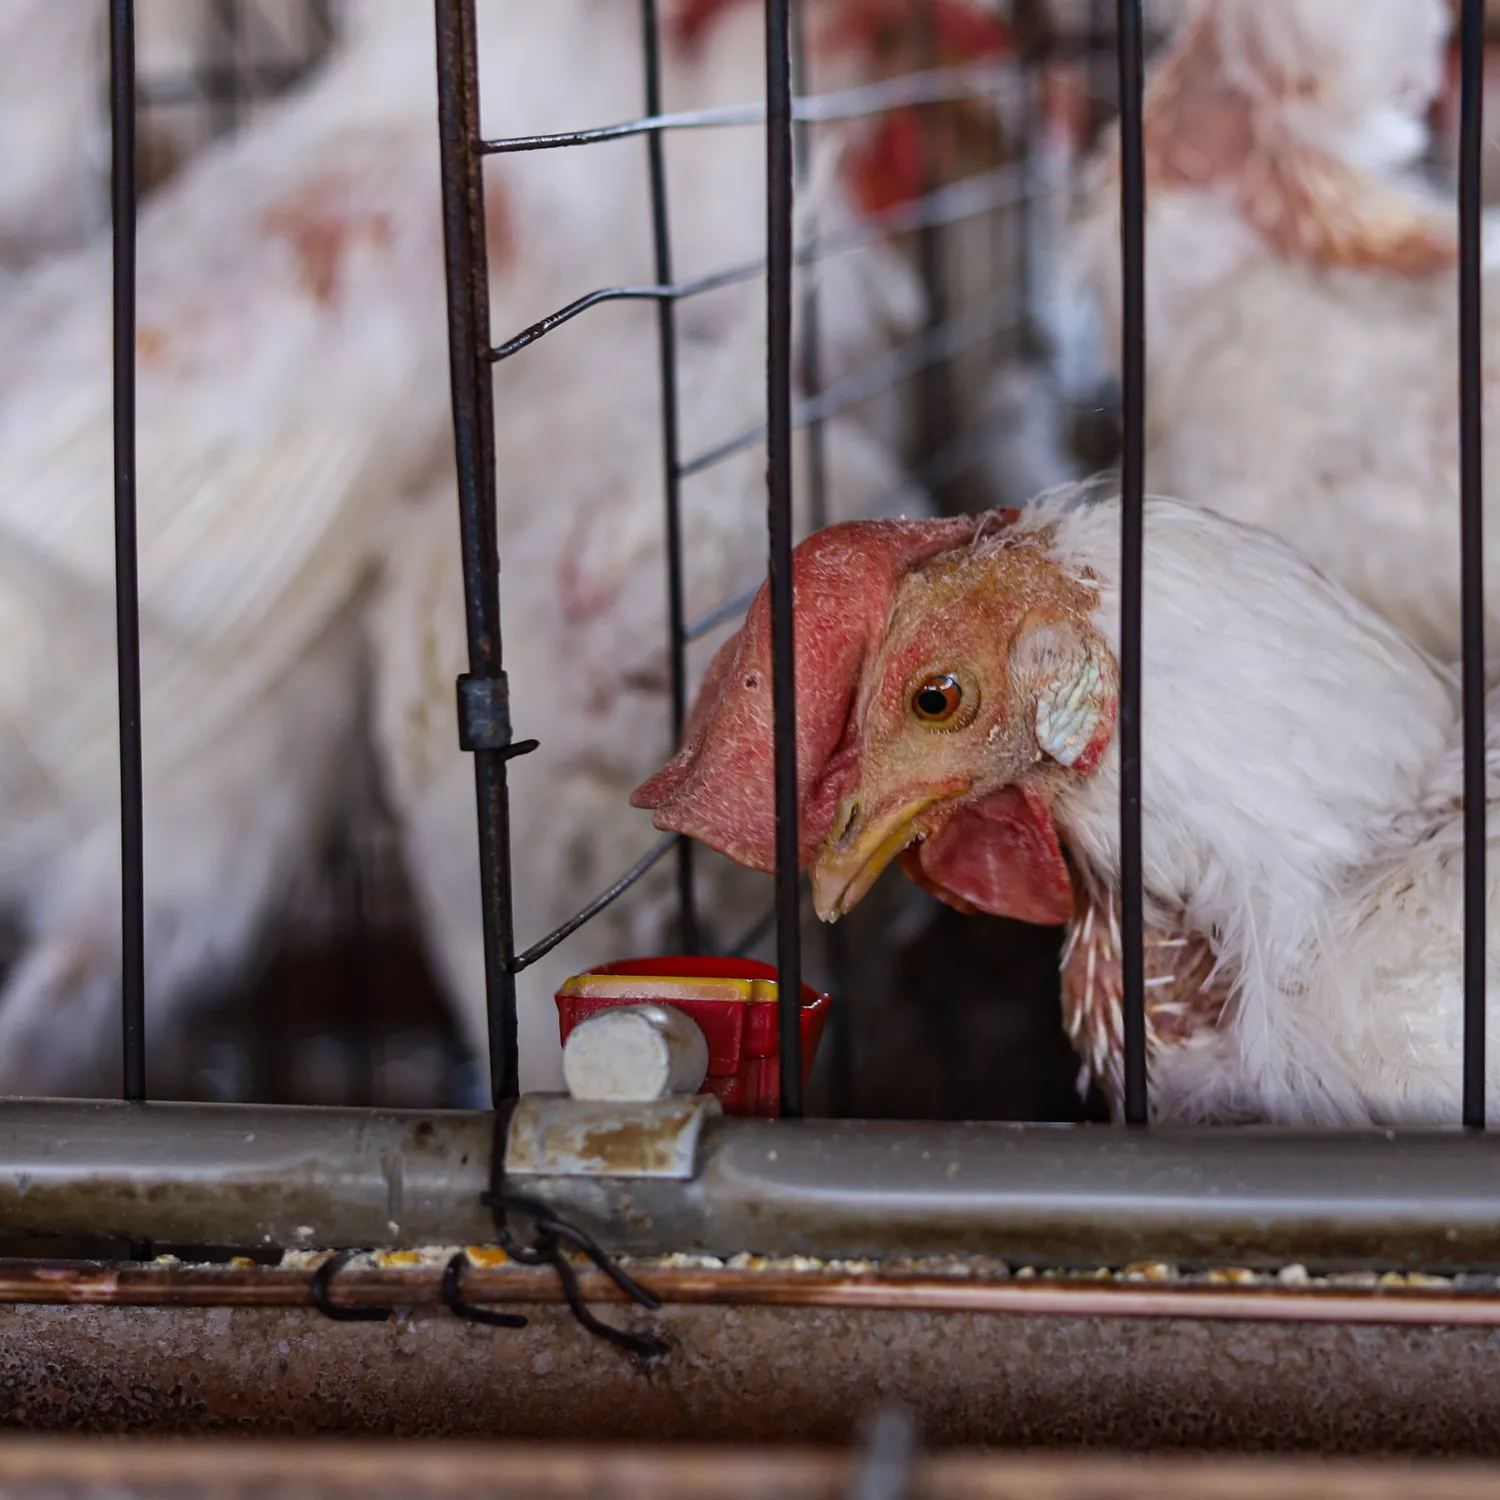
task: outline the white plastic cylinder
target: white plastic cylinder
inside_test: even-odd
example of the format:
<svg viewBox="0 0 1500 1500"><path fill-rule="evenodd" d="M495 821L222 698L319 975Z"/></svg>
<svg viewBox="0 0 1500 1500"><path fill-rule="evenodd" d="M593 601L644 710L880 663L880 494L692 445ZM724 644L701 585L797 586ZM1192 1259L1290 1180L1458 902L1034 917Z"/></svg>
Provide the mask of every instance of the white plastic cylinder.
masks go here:
<svg viewBox="0 0 1500 1500"><path fill-rule="evenodd" d="M643 1004L602 1011L577 1025L569 1035L563 1054L564 1079L573 1098L583 1100L645 1102L698 1091L707 1074L709 1058L706 1038L691 1017L671 1005Z"/></svg>

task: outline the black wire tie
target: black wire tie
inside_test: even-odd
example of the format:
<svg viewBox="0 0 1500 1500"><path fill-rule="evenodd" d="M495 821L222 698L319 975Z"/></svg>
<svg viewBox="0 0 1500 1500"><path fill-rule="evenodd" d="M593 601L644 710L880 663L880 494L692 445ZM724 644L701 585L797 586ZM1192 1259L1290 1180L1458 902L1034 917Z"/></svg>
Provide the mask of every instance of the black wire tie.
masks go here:
<svg viewBox="0 0 1500 1500"><path fill-rule="evenodd" d="M661 1308L660 1298L625 1272L598 1244L577 1227L556 1217L552 1209L538 1200L494 1191L482 1194L482 1200L494 1214L498 1240L512 1259L523 1265L552 1265L574 1317L591 1333L649 1362L666 1355L668 1343L656 1335L639 1335L606 1324L594 1315L582 1297L575 1270L564 1255L564 1243L582 1253L632 1300L652 1312ZM506 1216L512 1212L531 1218L536 1236L532 1245L523 1245L511 1234Z"/></svg>

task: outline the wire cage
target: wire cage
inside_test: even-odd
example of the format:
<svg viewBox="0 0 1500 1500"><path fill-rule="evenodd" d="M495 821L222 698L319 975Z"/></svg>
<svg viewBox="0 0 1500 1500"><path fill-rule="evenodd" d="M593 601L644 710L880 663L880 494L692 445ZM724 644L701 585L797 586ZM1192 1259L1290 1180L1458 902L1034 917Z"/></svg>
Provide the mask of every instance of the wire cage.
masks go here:
<svg viewBox="0 0 1500 1500"><path fill-rule="evenodd" d="M1458 60L1463 607L1464 929L1463 1135L1379 1137L1150 1130L1142 842L1142 647L1146 438L1146 167L1143 69L1160 21L1143 1L1007 7L1018 57L995 69L931 65L824 94L810 77L802 6L765 0L763 104L667 111L658 0L640 0L641 115L561 132L487 138L482 132L476 0L434 0L448 348L468 664L457 684L455 733L473 761L486 984L488 1109L448 1113L245 1111L226 1127L245 1134L227 1167L206 1114L169 1107L95 1113L32 1100L6 1103L18 1163L0 1187L23 1229L77 1235L94 1228L100 1183L114 1193L108 1229L141 1256L163 1244L339 1251L232 1296L309 1303L331 1319L380 1321L410 1288L387 1266L344 1272L359 1246L500 1242L520 1270L556 1275L556 1293L589 1330L649 1361L663 1352L653 1336L603 1322L587 1306L595 1294L659 1305L617 1257L686 1251L727 1258L773 1233L778 1254L919 1256L946 1249L1046 1265L1311 1261L1408 1270L1493 1268L1495 1199L1485 1122L1485 764L1482 524L1481 170L1484 3L1463 0ZM582 1145L559 1167L543 1103L521 1097L516 980L664 865L672 868L681 951L770 952L783 996L815 968L843 1007L866 980L846 942L806 943L799 854L793 546L796 443L809 442L808 512L815 526L829 517L822 449L829 422L856 405L900 388L917 414L913 476L950 511L973 503L990 418L964 363L1048 369L1055 359L1039 314L1073 167L1110 121L1119 128L1122 318L1118 420L1093 410L1096 467L1117 463L1122 507L1119 720L1124 1131L985 1130L808 1119L801 1019L795 1005L778 1007L779 1121L722 1122L708 1151L696 1117L662 1144L671 1165L620 1169ZM516 931L511 900L528 851L511 848L509 777L518 757L548 754L546 727L512 722L505 652L505 548L498 533L497 385L565 327L621 302L655 309L668 710L676 739L690 714L689 647L747 610L743 593L693 617L683 536L684 486L717 465L764 447L776 813L774 903L726 941L699 922L693 845L669 834L552 932ZM141 648L136 522L136 240L140 109L134 0L111 0L115 562L120 720L123 1101L145 1105L151 1040L146 1007ZM487 201L486 162L522 155L583 153L639 141L650 187L651 282L593 287L522 329L492 327L489 256L499 217ZM819 131L833 124L978 100L1005 123L1000 149L967 174L939 130L923 131L924 192L830 232L809 216ZM677 275L667 151L678 136L703 131L763 132L765 255L684 278ZM765 282L765 420L697 452L686 449L681 422L683 323L697 298ZM889 236L904 237L927 291L925 322L917 336L852 374L827 375L819 288L806 269ZM525 1304L539 1286L458 1251L421 1295L473 1324L518 1326L477 1301ZM849 1114L858 1062L847 1021L830 1045L832 1114ZM1084 119L1060 159L1046 154L1049 89ZM997 1280L948 1303L923 1282L936 1307L995 1307L1029 1292ZM112 1279L110 1295L150 1302L165 1281ZM172 1294L211 1300L231 1284L178 1278ZM26 1198L40 1158L68 1191ZM31 1271L4 1282L12 1301L36 1296L45 1279ZM222 126L242 118L244 102L219 96L207 91ZM257 61L251 75L287 81L292 65ZM1500 1322L1489 1282L1474 1321ZM724 1288L697 1282L682 1295L711 1302ZM229 6L225 37L246 34ZM225 1194L226 1181L265 1191Z"/></svg>

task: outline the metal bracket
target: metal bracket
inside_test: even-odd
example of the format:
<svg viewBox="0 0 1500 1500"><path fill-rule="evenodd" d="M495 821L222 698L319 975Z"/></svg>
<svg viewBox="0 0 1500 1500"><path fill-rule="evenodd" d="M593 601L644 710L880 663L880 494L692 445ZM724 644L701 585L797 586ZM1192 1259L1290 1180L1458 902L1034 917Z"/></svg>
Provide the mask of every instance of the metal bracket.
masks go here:
<svg viewBox="0 0 1500 1500"><path fill-rule="evenodd" d="M700 1142L706 1122L722 1116L722 1106L713 1095L683 1095L647 1102L577 1100L565 1095L529 1094L517 1101L507 1132L504 1161L506 1173L515 1176L692 1179L697 1175Z"/></svg>
<svg viewBox="0 0 1500 1500"><path fill-rule="evenodd" d="M503 671L494 676L482 678L463 673L456 680L460 747L464 752L485 751L500 752L508 760L529 753L539 746L536 740L513 742L509 702L508 678Z"/></svg>

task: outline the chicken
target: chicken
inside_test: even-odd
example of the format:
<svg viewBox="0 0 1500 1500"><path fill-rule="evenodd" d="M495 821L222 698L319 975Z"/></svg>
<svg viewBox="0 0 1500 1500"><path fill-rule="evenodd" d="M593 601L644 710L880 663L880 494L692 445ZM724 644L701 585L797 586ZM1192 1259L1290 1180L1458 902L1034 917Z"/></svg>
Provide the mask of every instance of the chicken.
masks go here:
<svg viewBox="0 0 1500 1500"><path fill-rule="evenodd" d="M449 443L442 244L431 54L431 16L398 0L361 6L346 54L237 141L208 150L142 211L139 240L138 473L146 839L146 976L151 1028L168 1028L178 1005L252 964L259 940L298 902L299 879L327 834L356 722L360 596L373 561L372 526L402 478L428 472ZM0 902L20 915L24 948L0 995L0 1088L42 1092L108 1086L120 968L117 741L114 673L109 248L104 244L19 277L0 315ZM525 94L529 65L494 47L488 63L494 94Z"/></svg>
<svg viewBox="0 0 1500 1500"><path fill-rule="evenodd" d="M671 746L655 310L629 305L595 309L500 366L495 407L504 644L515 732L543 743L510 769L516 932L522 949L575 913L650 848L650 823L628 809L628 791ZM432 954L473 1053L485 1053L483 943L478 901L473 766L456 742L452 681L466 666L455 495L447 475L412 497L391 530L374 624L376 737ZM765 421L764 288L757 281L678 306L681 453L694 456ZM764 254L764 135L739 129L673 136L667 154L678 281ZM678 942L673 867L665 861L635 890L518 979L522 1087L558 1088L563 1080L554 995L564 978L602 960L672 948ZM751 586L765 567L764 449L754 445L684 482L683 505L688 617L692 620ZM493 180L514 198L525 173L540 180L566 165L615 196L590 232L560 229L556 238L600 258L574 260L533 318L597 285L648 280L650 222L644 151L627 141L627 156L574 151L503 158ZM764 97L763 12L745 4L666 8L665 98L669 109L715 107ZM879 244L818 268L830 378L856 370L921 317L920 288L897 250ZM844 417L827 425L829 512L844 517L923 497L903 485L887 444ZM853 155L825 140L800 207L799 238L851 221L859 206ZM728 944L753 923L770 894L722 861L699 870L699 896L708 940ZM846 40L841 66L855 77L892 62L860 38L866 0L824 0L814 17ZM529 133L630 114L623 101L560 97L544 118L508 110L506 129ZM806 453L798 483L798 524L808 522ZM696 674L715 635L695 645L688 666ZM516 302L503 273L493 293ZM496 313L497 335L514 328Z"/></svg>
<svg viewBox="0 0 1500 1500"><path fill-rule="evenodd" d="M1146 503L1142 682L1144 883L1148 929L1148 1028L1152 1110L1156 1120L1331 1125L1456 1124L1459 1112L1462 1029L1460 727L1451 678L1389 625L1271 535L1179 501ZM834 526L801 544L795 558L800 846L820 915L832 921L855 905L891 861L950 905L1072 928L1064 975L1065 1015L1088 1072L1120 1103L1120 1028L1115 909L1119 882L1118 669L1120 503L1083 489L1018 512L944 521ZM754 869L774 860L768 603L764 591L709 673L684 750L634 795L659 826L692 835ZM1488 1058L1492 1118L1500 1116L1500 1065L1492 1023ZM1491 737L1491 797L1500 791L1500 737ZM1489 928L1500 922L1500 893L1491 888Z"/></svg>
<svg viewBox="0 0 1500 1500"><path fill-rule="evenodd" d="M1357 25L1338 0L1206 0L1150 82L1147 103L1147 484L1158 493L1201 495L1228 516L1269 527L1429 649L1450 660L1459 650L1458 387L1456 241L1451 210L1401 178L1424 144L1423 112L1440 82L1446 14L1440 0L1382 0L1362 8ZM1117 358L1120 285L1116 164L1110 156L1075 248L1083 273L1104 305L1110 358ZM1490 295L1485 313L1486 337L1500 331L1500 304ZM1491 525L1487 545L1490 574L1500 557L1500 528ZM1488 491L1500 480L1491 439L1484 455ZM1495 375L1488 371L1486 409L1495 404ZM1490 644L1500 588L1491 585Z"/></svg>

